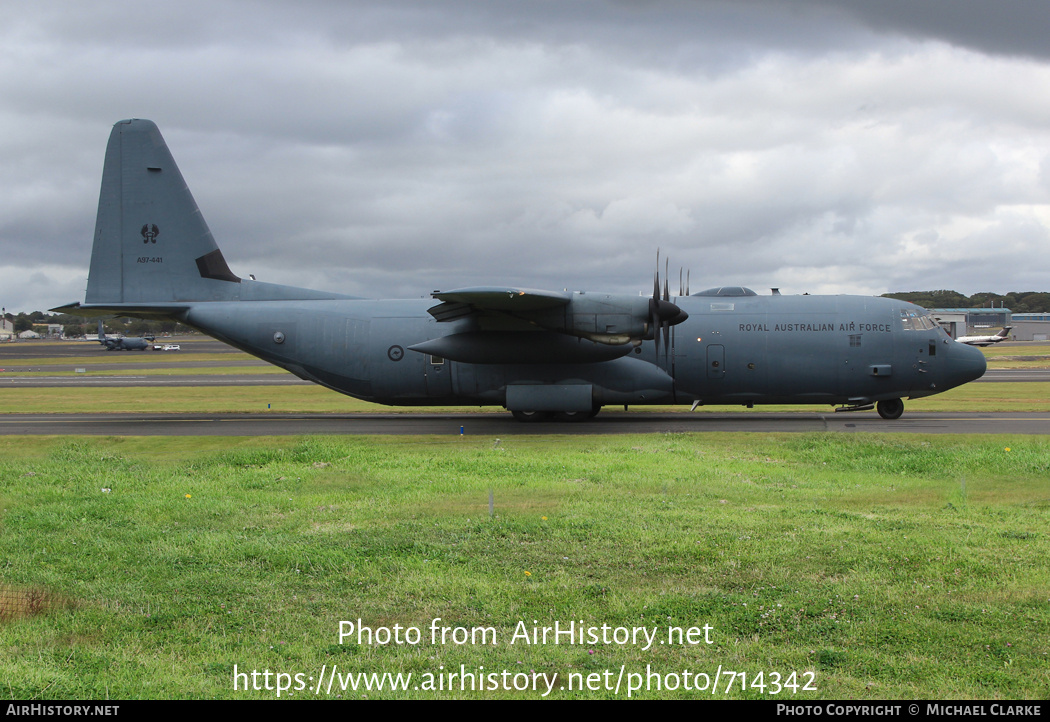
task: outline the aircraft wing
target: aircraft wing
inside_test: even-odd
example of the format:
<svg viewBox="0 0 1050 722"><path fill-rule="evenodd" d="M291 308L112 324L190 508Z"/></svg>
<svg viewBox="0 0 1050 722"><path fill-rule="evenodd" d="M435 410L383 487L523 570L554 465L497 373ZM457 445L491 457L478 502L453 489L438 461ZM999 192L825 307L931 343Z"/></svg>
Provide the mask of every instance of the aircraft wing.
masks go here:
<svg viewBox="0 0 1050 722"><path fill-rule="evenodd" d="M578 292L573 293L508 287L472 287L431 294L442 303L427 310L440 323L461 322L449 335L409 347L415 351L471 363L526 363L578 363L596 362L624 356L647 339L657 339L656 329L663 328L665 344L668 327L686 319L688 315L675 304L658 298Z"/></svg>
<svg viewBox="0 0 1050 722"><path fill-rule="evenodd" d="M572 293L504 287L471 287L444 292L436 291L431 295L443 302L427 310L439 323L468 320L465 330L411 346L410 350L470 363L574 363L604 361L624 356L633 348L629 345L612 346L584 341L577 337L566 336L566 314L573 302Z"/></svg>
<svg viewBox="0 0 1050 722"><path fill-rule="evenodd" d="M457 320L471 315L488 313L509 314L520 318L534 312L545 311L569 305L572 300L571 294L564 292L556 292L534 289L525 289L505 287L474 287L452 290L447 292L435 291L431 296L443 302L427 310L438 322L447 322Z"/></svg>

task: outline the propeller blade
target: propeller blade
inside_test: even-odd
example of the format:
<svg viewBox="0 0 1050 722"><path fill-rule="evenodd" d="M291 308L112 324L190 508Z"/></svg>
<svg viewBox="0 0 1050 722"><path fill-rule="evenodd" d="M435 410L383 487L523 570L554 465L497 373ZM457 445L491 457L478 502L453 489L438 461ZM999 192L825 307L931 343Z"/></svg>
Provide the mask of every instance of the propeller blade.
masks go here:
<svg viewBox="0 0 1050 722"><path fill-rule="evenodd" d="M659 306L660 302L658 298L654 298L650 303L650 311L651 325L655 347L656 354L659 355L661 321L659 311Z"/></svg>
<svg viewBox="0 0 1050 722"><path fill-rule="evenodd" d="M660 253L658 247L657 251L656 264L654 272L654 286L653 299L656 300L659 298L659 257Z"/></svg>
<svg viewBox="0 0 1050 722"><path fill-rule="evenodd" d="M664 350L665 356L669 353L670 343L670 327L688 319L688 314L677 305L670 300L669 283L669 259L665 259L665 271L662 294L660 288L659 265L660 252L657 248L657 257L656 270L654 274L654 291L648 307L648 318L646 328L646 337L654 340L655 349L658 356L660 349L660 337L663 336ZM688 279L683 285L683 269L680 269L679 288L679 296L683 295L688 293Z"/></svg>

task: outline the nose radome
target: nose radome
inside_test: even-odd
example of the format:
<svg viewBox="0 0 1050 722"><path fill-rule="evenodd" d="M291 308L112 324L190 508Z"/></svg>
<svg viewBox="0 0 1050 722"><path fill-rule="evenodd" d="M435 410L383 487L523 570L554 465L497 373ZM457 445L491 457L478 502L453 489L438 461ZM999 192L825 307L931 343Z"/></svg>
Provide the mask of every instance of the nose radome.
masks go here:
<svg viewBox="0 0 1050 722"><path fill-rule="evenodd" d="M978 348L957 342L953 342L950 354L951 362L949 368L949 385L953 387L978 379L987 371L987 363L984 355Z"/></svg>

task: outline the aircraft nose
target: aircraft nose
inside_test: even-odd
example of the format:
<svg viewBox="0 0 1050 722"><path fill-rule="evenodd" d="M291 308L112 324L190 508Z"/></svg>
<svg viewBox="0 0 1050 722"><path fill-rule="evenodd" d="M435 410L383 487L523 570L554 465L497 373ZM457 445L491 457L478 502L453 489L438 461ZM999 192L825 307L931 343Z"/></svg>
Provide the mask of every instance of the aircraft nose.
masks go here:
<svg viewBox="0 0 1050 722"><path fill-rule="evenodd" d="M978 379L986 373L987 365L985 356L978 348L953 341L950 345L951 349L949 353L950 362L948 366L949 376L949 386L954 387Z"/></svg>

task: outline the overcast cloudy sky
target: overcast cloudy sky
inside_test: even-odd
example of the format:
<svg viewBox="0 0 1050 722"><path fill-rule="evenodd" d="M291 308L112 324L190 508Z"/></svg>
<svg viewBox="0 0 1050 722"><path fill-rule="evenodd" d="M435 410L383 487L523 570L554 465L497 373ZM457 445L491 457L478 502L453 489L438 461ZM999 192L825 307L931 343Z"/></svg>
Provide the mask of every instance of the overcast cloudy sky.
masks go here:
<svg viewBox="0 0 1050 722"><path fill-rule="evenodd" d="M0 304L13 311L44 309L83 298L105 145L112 123L131 116L157 121L232 270L264 280L380 297L418 297L439 289L485 284L635 293L650 287L656 251L670 258L676 288L679 265L690 269L692 290L730 283L794 293L862 293L947 288L964 292L1050 289L1050 3L1021 0L781 0L513 0L419 0L278 2L105 0L85 2L0 3Z"/></svg>

